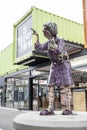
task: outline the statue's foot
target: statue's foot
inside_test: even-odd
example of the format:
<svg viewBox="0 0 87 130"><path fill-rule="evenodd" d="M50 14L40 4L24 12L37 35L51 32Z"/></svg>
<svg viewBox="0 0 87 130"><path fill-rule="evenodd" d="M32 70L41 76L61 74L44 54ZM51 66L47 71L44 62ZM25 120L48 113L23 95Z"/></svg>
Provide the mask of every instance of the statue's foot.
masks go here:
<svg viewBox="0 0 87 130"><path fill-rule="evenodd" d="M48 110L44 110L40 112L40 115L54 115L54 111L53 110L49 111Z"/></svg>
<svg viewBox="0 0 87 130"><path fill-rule="evenodd" d="M62 115L68 115L72 114L72 111L67 109L65 109L62 113Z"/></svg>

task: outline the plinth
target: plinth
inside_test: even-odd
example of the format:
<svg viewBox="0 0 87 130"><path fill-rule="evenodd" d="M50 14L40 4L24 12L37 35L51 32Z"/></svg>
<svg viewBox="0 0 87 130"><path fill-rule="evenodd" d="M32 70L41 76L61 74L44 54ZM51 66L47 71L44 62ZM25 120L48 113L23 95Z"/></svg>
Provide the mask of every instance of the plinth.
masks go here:
<svg viewBox="0 0 87 130"><path fill-rule="evenodd" d="M87 112L73 112L73 114L71 115L61 115L62 111L55 111L55 115L42 116L38 114L41 112L37 111L28 111L30 112L23 113L15 117L13 121L14 128L17 130L87 130Z"/></svg>

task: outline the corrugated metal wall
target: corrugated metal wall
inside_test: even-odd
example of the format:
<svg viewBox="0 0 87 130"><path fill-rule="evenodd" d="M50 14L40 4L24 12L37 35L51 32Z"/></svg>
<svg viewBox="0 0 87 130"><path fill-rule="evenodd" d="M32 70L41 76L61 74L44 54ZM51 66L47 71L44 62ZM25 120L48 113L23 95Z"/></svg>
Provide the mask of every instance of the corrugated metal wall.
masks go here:
<svg viewBox="0 0 87 130"><path fill-rule="evenodd" d="M19 69L23 68L23 66L17 65L13 65L12 58L13 45L12 44L7 47L7 48L0 52L0 75L4 75L18 70Z"/></svg>
<svg viewBox="0 0 87 130"><path fill-rule="evenodd" d="M33 28L35 28L38 32L40 34L40 38L43 43L45 40L43 36L42 30L43 28L43 24L47 23L48 22L53 22L57 23L58 27L58 28L59 34L58 32L59 37L62 37L66 40L80 44L83 44L84 42L84 34L83 25L80 24L73 21L71 21L62 17L55 15L51 13L46 12L46 11L41 10L35 7L33 7L32 17L33 19Z"/></svg>
<svg viewBox="0 0 87 130"><path fill-rule="evenodd" d="M39 34L40 36L40 40L42 44L44 42L48 40L45 38L44 38L42 30L43 30L43 25L48 22L53 22L57 23L58 27L58 32L59 30L58 36L63 38L68 41L73 42L80 44L83 44L84 42L84 34L83 25L80 24L69 20L59 16L53 14L37 8L36 7L32 7L18 22L14 25L14 38L13 45L14 43L13 48L14 46L13 54L13 62L16 63L23 60L23 59L27 59L28 56L29 58L32 54L31 52L30 56L28 52L26 55L19 58L16 57L17 48L16 47L17 42L16 44L17 37L15 36L17 36L16 31L18 26L21 26L21 22L22 24L27 18L27 17L31 16L32 18L32 23L31 27L35 29ZM32 49L34 49L34 43L36 42L36 38L37 37L33 36L32 41Z"/></svg>
<svg viewBox="0 0 87 130"><path fill-rule="evenodd" d="M46 12L35 7L32 7L30 11L25 14L27 15L25 15L17 22L15 26L16 26L22 22L23 20L27 18L27 16L32 15L32 19L33 23L32 22L33 28L35 28L37 30L40 35L40 40L41 42L45 42L45 40L48 40L44 38L42 30L43 30L43 24L47 23L45 22L51 22L49 21L56 22L58 26L59 34L58 32L59 37L62 37L66 39L64 40L68 40L76 43L77 42L79 44L83 44L84 34L83 27L84 26L80 24L66 19L50 13ZM16 51L14 45L14 49L12 44L9 46L1 52L0 53L0 75L5 75L3 74L9 73L13 71L17 71L15 70L23 68L22 66L14 65L13 66L13 61L15 59L14 57L15 57L15 52L14 52L14 56L13 55L13 51L14 51ZM16 41L15 37L13 42L14 42ZM35 40L35 36L33 39ZM33 44L34 46L34 42L33 40ZM11 59L13 58L14 58L14 59ZM15 45L15 43L14 44Z"/></svg>

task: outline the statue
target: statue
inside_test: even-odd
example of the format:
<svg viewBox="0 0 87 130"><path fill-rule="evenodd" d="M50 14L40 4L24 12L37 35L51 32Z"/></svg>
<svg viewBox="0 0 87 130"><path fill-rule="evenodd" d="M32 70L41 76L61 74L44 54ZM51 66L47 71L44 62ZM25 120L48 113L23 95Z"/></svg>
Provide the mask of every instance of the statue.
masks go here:
<svg viewBox="0 0 87 130"><path fill-rule="evenodd" d="M71 91L70 87L74 84L73 81L71 74L71 65L70 63L68 54L65 47L64 39L62 38L57 37L58 30L57 28L57 24L53 22L48 22L50 23L47 23L43 25L44 27L43 31L44 37L45 37L49 40L48 41L42 44L40 44L39 38L39 34L35 31L37 30L32 29L33 33L33 35L36 35L37 37L36 43L35 44L35 48L37 51L41 51L48 50L48 55L51 61L51 64L49 77L48 81L49 93L49 104L47 109L40 112L40 115L53 115L54 113L53 107L54 101L54 87L56 86L58 87L63 86L63 89L65 89L66 101L66 107L62 112L63 115L67 115L72 114L71 105L71 100L72 98Z"/></svg>

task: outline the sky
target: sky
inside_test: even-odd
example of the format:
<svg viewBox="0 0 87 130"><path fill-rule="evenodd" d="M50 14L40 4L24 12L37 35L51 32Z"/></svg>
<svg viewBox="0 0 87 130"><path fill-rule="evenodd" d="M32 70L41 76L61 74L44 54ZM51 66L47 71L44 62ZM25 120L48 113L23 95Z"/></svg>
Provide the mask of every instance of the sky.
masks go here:
<svg viewBox="0 0 87 130"><path fill-rule="evenodd" d="M30 6L34 6L41 9L63 17L76 22L83 23L83 15L82 0L0 0L1 1L0 4L0 51L1 51L5 48L10 44L13 43L13 25L32 7Z"/></svg>

